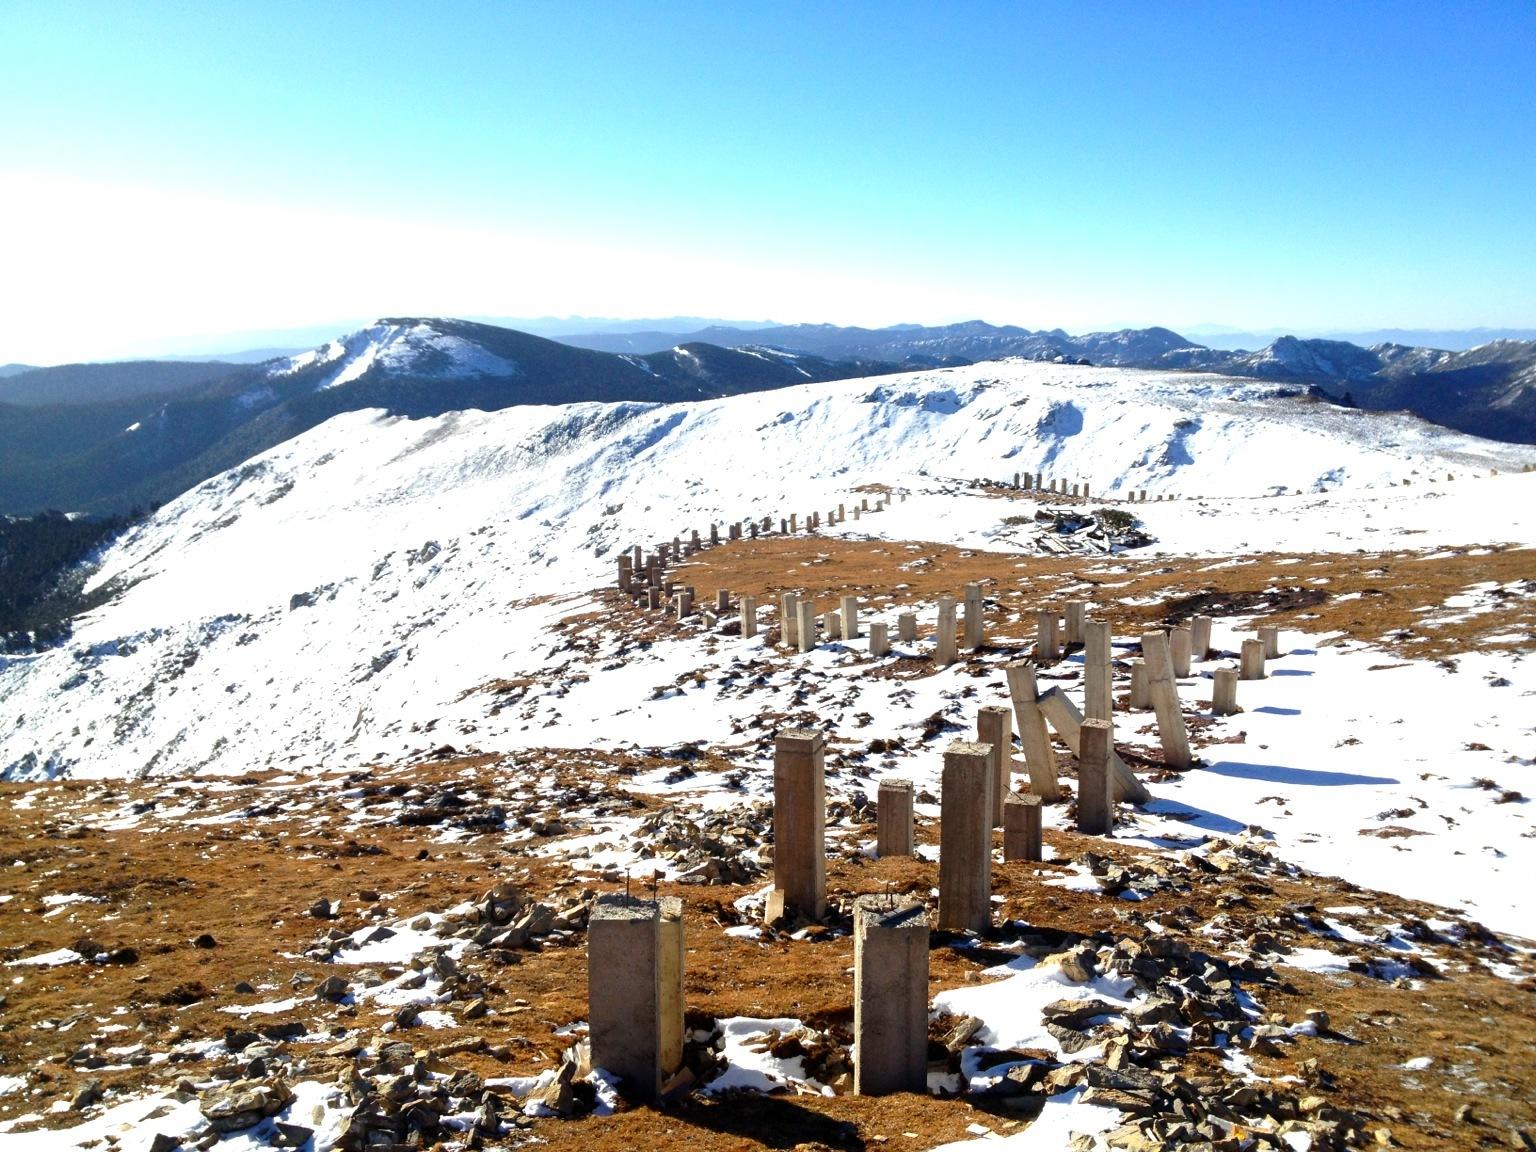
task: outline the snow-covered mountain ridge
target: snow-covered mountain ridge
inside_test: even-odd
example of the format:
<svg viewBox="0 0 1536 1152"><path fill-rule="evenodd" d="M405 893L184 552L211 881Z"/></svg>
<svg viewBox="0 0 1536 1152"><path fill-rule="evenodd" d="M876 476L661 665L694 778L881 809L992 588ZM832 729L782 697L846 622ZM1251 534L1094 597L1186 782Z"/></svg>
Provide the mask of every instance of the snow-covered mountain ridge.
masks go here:
<svg viewBox="0 0 1536 1152"><path fill-rule="evenodd" d="M901 523L866 521L863 530L987 547L1002 515L993 501L923 496L955 488L945 477L1010 477L1023 470L1087 483L1105 497L1138 489L1210 500L1137 506L1167 551L1211 554L1283 547L1352 550L1362 507L1386 522L1413 522L1416 546L1463 542L1463 497L1425 502L1425 482L1451 472L1519 471L1536 453L1451 433L1416 420L1339 409L1303 398L1275 398L1256 381L1013 362L673 405L530 406L406 421L373 411L347 413L203 484L167 505L108 552L94 581L124 589L111 604L81 620L71 646L0 665L0 768L9 776L241 770L255 764L319 763L403 754L456 696L484 680L541 662L547 624L563 610L542 598L579 594L608 580L614 550L720 521L826 510L862 483L887 483L917 492ZM1504 540L1536 541L1528 512L1510 509ZM517 747L529 736L483 731L487 746ZM1359 490L1403 480L1418 487ZM1254 499L1281 490L1310 495Z"/></svg>

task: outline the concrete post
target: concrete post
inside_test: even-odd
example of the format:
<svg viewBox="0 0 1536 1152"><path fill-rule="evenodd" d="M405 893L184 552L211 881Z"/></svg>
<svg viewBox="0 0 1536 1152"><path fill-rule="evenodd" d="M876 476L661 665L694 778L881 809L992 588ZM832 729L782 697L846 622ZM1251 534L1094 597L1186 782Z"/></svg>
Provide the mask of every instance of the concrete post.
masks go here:
<svg viewBox="0 0 1536 1152"><path fill-rule="evenodd" d="M618 589L622 592L627 593L631 591L633 572L632 558L625 552L617 557L617 579Z"/></svg>
<svg viewBox="0 0 1536 1152"><path fill-rule="evenodd" d="M673 897L655 901L626 899L622 894L601 895L591 914L588 929L589 1014L591 1063L618 1076L628 1096L652 1102L659 1097L663 1083L681 1063L683 1026L683 938L681 901Z"/></svg>
<svg viewBox="0 0 1536 1152"><path fill-rule="evenodd" d="M1017 719L1031 792L1047 802L1056 801L1060 795L1055 758L1044 718L1039 708L1035 665L1031 661L1007 665L1006 673L1014 711Z"/></svg>
<svg viewBox="0 0 1536 1152"><path fill-rule="evenodd" d="M1111 797L1109 759L1111 752L1111 729L1107 721L1083 720L1081 728L1078 774L1079 781L1076 822L1077 830L1087 834L1108 835L1113 827L1113 802Z"/></svg>
<svg viewBox="0 0 1536 1152"><path fill-rule="evenodd" d="M837 510L837 514L839 522L845 521L846 513L845 504L839 503Z"/></svg>
<svg viewBox="0 0 1536 1152"><path fill-rule="evenodd" d="M987 808L991 750L987 746L954 740L945 753L941 787L941 819L939 927L952 930L985 931L990 925L990 890L991 838L989 813Z"/></svg>
<svg viewBox="0 0 1536 1152"><path fill-rule="evenodd" d="M912 854L914 843L914 788L911 780L903 778L886 778L879 783L877 795L877 842L876 853L879 858Z"/></svg>
<svg viewBox="0 0 1536 1152"><path fill-rule="evenodd" d="M991 827L1001 827L1003 820L1003 801L1011 789L1012 711L1007 706L984 706L978 711L977 728L977 742L992 747L991 765L992 771L990 794Z"/></svg>
<svg viewBox="0 0 1536 1152"><path fill-rule="evenodd" d="M743 596L739 602L740 631L743 638L750 638L755 636L757 632L757 607L755 597Z"/></svg>
<svg viewBox="0 0 1536 1152"><path fill-rule="evenodd" d="M841 635L844 640L853 640L859 638L862 634L860 629L858 611L858 597L850 595L844 595L840 600L842 630Z"/></svg>
<svg viewBox="0 0 1536 1152"><path fill-rule="evenodd" d="M1068 601L1065 606L1064 642L1068 646L1084 644L1084 629L1086 617L1086 601Z"/></svg>
<svg viewBox="0 0 1536 1152"><path fill-rule="evenodd" d="M632 549L632 567L637 570L644 567L644 552L641 546L635 545Z"/></svg>
<svg viewBox="0 0 1536 1152"><path fill-rule="evenodd" d="M821 732L792 730L779 733L775 740L773 827L773 897L769 903L770 921L783 914L819 921L825 909L825 857L824 740Z"/></svg>
<svg viewBox="0 0 1536 1152"><path fill-rule="evenodd" d="M972 583L964 586L964 608L963 623L964 649L974 651L982 646L984 627L984 608L981 585Z"/></svg>
<svg viewBox="0 0 1536 1152"><path fill-rule="evenodd" d="M791 531L790 520L782 518L780 520L780 535L787 534Z"/></svg>
<svg viewBox="0 0 1536 1152"><path fill-rule="evenodd" d="M897 623L899 640L904 643L914 643L917 639L917 616L913 613L903 613L898 615Z"/></svg>
<svg viewBox="0 0 1536 1152"><path fill-rule="evenodd" d="M1041 797L1033 794L1010 793L1004 800L1003 841L1003 858L1005 862L1024 861L1041 861L1043 857Z"/></svg>
<svg viewBox="0 0 1536 1152"><path fill-rule="evenodd" d="M699 531L696 529L691 530L690 540L695 550L701 549L702 543Z"/></svg>
<svg viewBox="0 0 1536 1152"><path fill-rule="evenodd" d="M718 525L712 522L709 529L710 539L710 543L713 547L719 545L720 539Z"/></svg>
<svg viewBox="0 0 1536 1152"><path fill-rule="evenodd" d="M798 596L792 592L786 592L781 595L780 622L781 641L786 647L798 648Z"/></svg>
<svg viewBox="0 0 1536 1152"><path fill-rule="evenodd" d="M658 610L661 604L661 590L654 587L646 589L647 607L650 610Z"/></svg>
<svg viewBox="0 0 1536 1152"><path fill-rule="evenodd" d="M1055 608L1039 610L1037 614L1037 639L1035 649L1035 661L1041 665L1057 663L1062 657L1058 637L1058 618Z"/></svg>
<svg viewBox="0 0 1536 1152"><path fill-rule="evenodd" d="M716 595L715 602L716 612L723 614L729 610L730 602L730 594L728 589L718 589Z"/></svg>
<svg viewBox="0 0 1536 1152"><path fill-rule="evenodd" d="M1222 716L1236 714L1239 710L1237 703L1238 670L1228 667L1215 670L1213 677L1213 687L1212 710L1215 715Z"/></svg>
<svg viewBox="0 0 1536 1152"><path fill-rule="evenodd" d="M939 597L937 608L936 648L934 660L939 667L948 667L957 660L955 621L955 601L953 597Z"/></svg>
<svg viewBox="0 0 1536 1152"><path fill-rule="evenodd" d="M1184 678L1190 675L1192 652L1192 633L1190 627L1175 627L1169 635L1170 651L1174 678Z"/></svg>
<svg viewBox="0 0 1536 1152"><path fill-rule="evenodd" d="M1168 637L1163 631L1145 633L1142 639L1143 657L1146 663L1151 704L1156 714L1165 764L1173 770L1187 770L1192 762L1187 733L1179 701Z"/></svg>
<svg viewBox="0 0 1536 1152"><path fill-rule="evenodd" d="M841 639L841 621L840 614L836 611L830 610L823 614L822 620L823 634L829 642Z"/></svg>
<svg viewBox="0 0 1536 1152"><path fill-rule="evenodd" d="M1143 659L1130 660L1130 708L1136 710L1145 710L1151 708L1151 699L1146 665Z"/></svg>
<svg viewBox="0 0 1536 1152"><path fill-rule="evenodd" d="M1242 640L1241 651L1241 680L1261 680L1266 678L1264 646L1262 640L1255 638Z"/></svg>
<svg viewBox="0 0 1536 1152"><path fill-rule="evenodd" d="M867 497L861 498L860 509L864 511L869 511L869 502Z"/></svg>
<svg viewBox="0 0 1536 1152"><path fill-rule="evenodd" d="M1211 617L1204 615L1197 615L1191 619L1191 647L1193 659L1202 662L1209 658L1211 647L1211 631L1212 621Z"/></svg>
<svg viewBox="0 0 1536 1152"><path fill-rule="evenodd" d="M1015 472L1013 475L1013 485L1014 489L1018 489L1020 486L1020 479L1021 477L1019 472Z"/></svg>
<svg viewBox="0 0 1536 1152"><path fill-rule="evenodd" d="M869 652L872 657L883 657L889 653L888 626L882 622L871 622L869 632Z"/></svg>
<svg viewBox="0 0 1536 1152"><path fill-rule="evenodd" d="M740 541L742 533L741 524L738 522L728 525L728 539L731 541Z"/></svg>
<svg viewBox="0 0 1536 1152"><path fill-rule="evenodd" d="M789 518L789 530L791 533L798 531L798 514L791 514Z"/></svg>
<svg viewBox="0 0 1536 1152"><path fill-rule="evenodd" d="M816 646L816 616L814 602L810 600L798 602L796 609L798 617L797 630L797 644L799 652L804 653L812 651Z"/></svg>
<svg viewBox="0 0 1536 1152"><path fill-rule="evenodd" d="M686 587L678 590L676 597L676 604L677 608L676 617L678 621L684 620L692 611L692 590Z"/></svg>
<svg viewBox="0 0 1536 1152"><path fill-rule="evenodd" d="M1028 472L1023 472L1023 483L1022 487L1026 490L1029 490L1033 488L1033 474Z"/></svg>
<svg viewBox="0 0 1536 1152"><path fill-rule="evenodd" d="M1040 711L1072 751L1080 756L1082 716L1074 703L1056 686L1039 697ZM1150 793L1112 748L1109 755L1109 769L1115 799L1143 805L1151 799Z"/></svg>
<svg viewBox="0 0 1536 1152"><path fill-rule="evenodd" d="M1282 655L1279 638L1279 626L1265 625L1258 628L1258 637L1263 643L1264 647L1263 651L1266 659L1276 659Z"/></svg>
<svg viewBox="0 0 1536 1152"><path fill-rule="evenodd" d="M1075 498L1080 495L1080 484L1074 482L1071 486L1071 495Z"/></svg>
<svg viewBox="0 0 1536 1152"><path fill-rule="evenodd" d="M856 507L853 510L853 517L856 522L861 519L862 509Z"/></svg>
<svg viewBox="0 0 1536 1152"><path fill-rule="evenodd" d="M920 902L893 907L889 897L867 894L856 899L854 909L854 1092L859 1095L877 1095L894 1092L927 1092L929 926L926 911Z"/></svg>
<svg viewBox="0 0 1536 1152"><path fill-rule="evenodd" d="M1083 626L1083 635L1085 670L1084 677L1084 714L1089 718L1113 722L1112 663L1111 630L1107 621L1086 621Z"/></svg>
<svg viewBox="0 0 1536 1152"><path fill-rule="evenodd" d="M1082 495L1085 500L1090 499L1090 486L1088 482L1084 482L1082 488Z"/></svg>

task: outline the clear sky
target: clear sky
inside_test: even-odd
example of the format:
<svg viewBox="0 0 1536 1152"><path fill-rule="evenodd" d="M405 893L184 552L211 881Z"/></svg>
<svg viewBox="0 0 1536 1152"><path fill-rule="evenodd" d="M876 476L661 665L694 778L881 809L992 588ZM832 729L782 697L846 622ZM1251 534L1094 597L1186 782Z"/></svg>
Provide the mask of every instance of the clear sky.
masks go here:
<svg viewBox="0 0 1536 1152"><path fill-rule="evenodd" d="M87 3L11 0L0 8L0 358L33 363L217 348L258 330L370 320L378 315L699 316L870 324L971 319L1073 329L1217 322L1245 328L1536 326L1536 3L982 3L433 3Z"/></svg>

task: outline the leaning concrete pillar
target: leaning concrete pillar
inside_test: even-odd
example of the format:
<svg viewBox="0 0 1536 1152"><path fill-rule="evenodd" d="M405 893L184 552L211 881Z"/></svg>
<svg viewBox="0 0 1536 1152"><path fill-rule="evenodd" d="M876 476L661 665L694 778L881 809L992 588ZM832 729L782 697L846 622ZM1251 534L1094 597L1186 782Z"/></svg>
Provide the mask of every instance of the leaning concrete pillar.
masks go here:
<svg viewBox="0 0 1536 1152"><path fill-rule="evenodd" d="M981 585L972 583L965 585L964 592L963 633L964 641L963 645L966 650L974 651L982 646L984 627L984 608Z"/></svg>
<svg viewBox="0 0 1536 1152"><path fill-rule="evenodd" d="M1184 678L1190 676L1192 651L1192 636L1191 629L1187 627L1176 627L1169 634L1170 655L1175 678Z"/></svg>
<svg viewBox="0 0 1536 1152"><path fill-rule="evenodd" d="M1084 720L1081 727L1078 773L1079 781L1076 824L1078 832L1097 835L1107 835L1113 830L1113 803L1111 798L1109 760L1112 751L1110 726L1106 721Z"/></svg>
<svg viewBox="0 0 1536 1152"><path fill-rule="evenodd" d="M1151 708L1151 698L1146 663L1141 659L1130 660L1130 708L1136 710L1146 710Z"/></svg>
<svg viewBox="0 0 1536 1152"><path fill-rule="evenodd" d="M1239 710L1237 703L1237 694L1238 670L1231 668L1218 668L1213 675L1213 687L1212 710L1215 715L1222 716L1236 714Z"/></svg>
<svg viewBox="0 0 1536 1152"><path fill-rule="evenodd" d="M984 931L990 926L990 904L991 824L987 807L991 751L987 746L954 740L945 753L941 787L941 829L939 895L939 928L955 930Z"/></svg>
<svg viewBox="0 0 1536 1152"><path fill-rule="evenodd" d="M769 906L770 922L781 915L802 916L810 920L820 920L825 908L824 767L824 738L818 731L792 730L779 733L775 740L773 825L773 891Z"/></svg>
<svg viewBox="0 0 1536 1152"><path fill-rule="evenodd" d="M1039 708L1035 665L1029 661L1006 666L1006 672L1010 694L1017 719L1031 792L1047 802L1055 801L1060 795L1055 758L1044 718Z"/></svg>
<svg viewBox="0 0 1536 1152"><path fill-rule="evenodd" d="M860 629L858 611L858 597L849 595L841 598L840 605L841 611L842 639L847 640L858 639L862 634Z"/></svg>
<svg viewBox="0 0 1536 1152"><path fill-rule="evenodd" d="M977 729L977 742L992 747L991 767L992 774L989 792L990 797L991 827L1001 827L1003 818L1003 800L1011 789L1012 710L1005 706L983 706L978 712Z"/></svg>
<svg viewBox="0 0 1536 1152"><path fill-rule="evenodd" d="M899 640L904 643L914 643L917 639L917 616L913 613L903 613L898 615L897 624Z"/></svg>
<svg viewBox="0 0 1536 1152"><path fill-rule="evenodd" d="M934 660L939 667L947 667L955 662L958 657L956 645L955 618L955 601L953 597L939 597L937 608L936 648Z"/></svg>
<svg viewBox="0 0 1536 1152"><path fill-rule="evenodd" d="M861 1095L927 1091L929 927L926 910L920 902L894 906L891 897L867 894L856 899L854 909L854 1093Z"/></svg>
<svg viewBox="0 0 1536 1152"><path fill-rule="evenodd" d="M1165 764L1171 769L1187 770L1192 762L1187 733L1179 701L1168 637L1163 631L1156 631L1143 634L1143 657L1146 662L1151 703L1156 715Z"/></svg>
<svg viewBox="0 0 1536 1152"><path fill-rule="evenodd" d="M1276 659L1282 655L1279 638L1279 626L1266 625L1258 627L1258 638L1263 642L1265 659Z"/></svg>
<svg viewBox="0 0 1536 1152"><path fill-rule="evenodd" d="M750 638L755 636L757 632L757 607L755 597L743 596L739 602L740 634L745 638Z"/></svg>
<svg viewBox="0 0 1536 1152"><path fill-rule="evenodd" d="M1004 800L1003 841L1003 858L1005 862L1024 861L1041 861L1043 857L1041 797L1033 794L1010 793Z"/></svg>
<svg viewBox="0 0 1536 1152"><path fill-rule="evenodd" d="M1241 680L1261 680L1266 678L1265 659L1263 641L1256 638L1242 640L1241 651Z"/></svg>
<svg viewBox="0 0 1536 1152"><path fill-rule="evenodd" d="M1211 634L1212 620L1210 616L1204 615L1197 615L1191 619L1191 645L1192 655L1195 660L1203 662L1209 658L1211 647Z"/></svg>
<svg viewBox="0 0 1536 1152"><path fill-rule="evenodd" d="M1083 626L1084 662L1084 713L1087 718L1113 721L1111 629L1106 621L1086 621Z"/></svg>
<svg viewBox="0 0 1536 1152"><path fill-rule="evenodd" d="M619 1077L623 1090L634 1099L653 1101L660 1097L662 1084L679 1065L682 1053L683 1007L682 986L683 962L681 901L672 897L657 901L631 900L621 894L601 895L589 918L588 933L589 1032L591 1063Z"/></svg>
<svg viewBox="0 0 1536 1152"><path fill-rule="evenodd" d="M792 592L786 592L781 595L780 624L781 640L784 645L793 648L798 648L798 596Z"/></svg>
<svg viewBox="0 0 1536 1152"><path fill-rule="evenodd" d="M814 601L806 600L798 602L796 609L798 618L797 627L797 644L799 652L804 653L812 651L816 646L816 617Z"/></svg>
<svg viewBox="0 0 1536 1152"><path fill-rule="evenodd" d="M1067 646L1080 645L1084 642L1084 629L1086 618L1086 601L1067 601L1065 607L1064 641Z"/></svg>
<svg viewBox="0 0 1536 1152"><path fill-rule="evenodd" d="M1081 726L1084 718L1076 706L1058 686L1039 696L1040 711L1070 749L1076 754L1081 755ZM1112 748L1109 755L1109 768L1115 800L1124 800L1137 804L1144 804L1151 799L1150 793Z"/></svg>
<svg viewBox="0 0 1536 1152"><path fill-rule="evenodd" d="M1056 664L1061 658L1061 653L1058 636L1058 616L1054 608L1039 610L1037 614L1037 639L1035 649L1035 660L1041 664Z"/></svg>
<svg viewBox="0 0 1536 1152"><path fill-rule="evenodd" d="M888 626L882 622L871 622L869 630L869 652L872 657L883 657L889 653Z"/></svg>
<svg viewBox="0 0 1536 1152"><path fill-rule="evenodd" d="M914 788L911 780L903 778L888 778L880 782L877 795L877 842L876 853L879 858L912 854L914 845Z"/></svg>

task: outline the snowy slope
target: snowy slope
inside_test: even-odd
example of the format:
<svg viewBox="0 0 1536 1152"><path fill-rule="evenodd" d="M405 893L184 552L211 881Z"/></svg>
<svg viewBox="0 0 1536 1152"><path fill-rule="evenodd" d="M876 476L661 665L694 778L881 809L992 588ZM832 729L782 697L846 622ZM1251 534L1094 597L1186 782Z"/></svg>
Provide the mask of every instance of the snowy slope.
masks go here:
<svg viewBox="0 0 1536 1152"><path fill-rule="evenodd" d="M787 390L687 405L586 405L522 408L411 421L347 413L176 499L109 552L95 581L125 588L113 604L82 620L69 648L7 660L0 674L0 769L8 775L179 772L398 754L421 743L410 731L467 688L516 671L516 660L547 642L539 630L561 607L526 603L545 594L580 593L608 579L613 550L722 520L823 509L866 480L937 490L943 478L1039 471L1090 482L1097 493L1131 489L1241 497L1184 512L1182 502L1139 509L1168 548L1213 552L1329 544L1353 548L1343 494L1317 495L1318 489L1489 468L1517 469L1531 451L1462 437L1415 421L1264 397L1265 386L1211 377L1010 363ZM878 532L987 545L999 518L990 501L913 500L905 523L866 521ZM1417 532L1426 515L1441 528L1414 544L1461 543L1469 513L1458 498L1425 502L1414 487L1379 493ZM1536 540L1520 506L1500 515L1502 540ZM1251 499L1279 489L1307 489L1307 497Z"/></svg>
<svg viewBox="0 0 1536 1152"><path fill-rule="evenodd" d="M266 371L270 377L285 377L320 364L334 367L317 386L322 391L356 380L376 366L392 374L458 379L480 376L504 377L518 374L517 365L460 336L421 321L381 321L314 350L273 362Z"/></svg>

